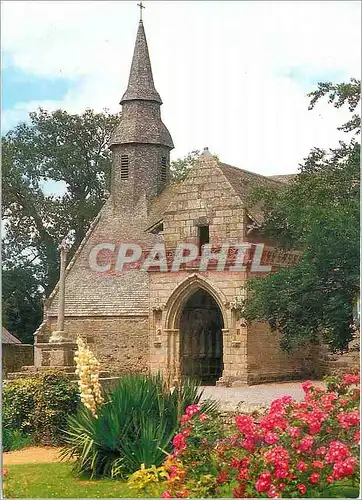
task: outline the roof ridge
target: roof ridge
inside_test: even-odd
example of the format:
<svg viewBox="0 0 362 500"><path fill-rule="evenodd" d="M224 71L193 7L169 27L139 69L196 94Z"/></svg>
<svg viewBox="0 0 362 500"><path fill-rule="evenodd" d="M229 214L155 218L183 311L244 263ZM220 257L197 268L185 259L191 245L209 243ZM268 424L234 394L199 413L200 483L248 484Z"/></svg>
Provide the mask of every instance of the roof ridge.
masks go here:
<svg viewBox="0 0 362 500"><path fill-rule="evenodd" d="M275 183L284 185L283 184L283 182L277 180L272 178L271 176L267 176L251 171L238 167L219 161L217 161L220 166L225 166L236 170L237 171L245 172L245 173L254 175L255 176L260 177L269 181L275 182ZM288 175L290 174L286 174L284 175Z"/></svg>

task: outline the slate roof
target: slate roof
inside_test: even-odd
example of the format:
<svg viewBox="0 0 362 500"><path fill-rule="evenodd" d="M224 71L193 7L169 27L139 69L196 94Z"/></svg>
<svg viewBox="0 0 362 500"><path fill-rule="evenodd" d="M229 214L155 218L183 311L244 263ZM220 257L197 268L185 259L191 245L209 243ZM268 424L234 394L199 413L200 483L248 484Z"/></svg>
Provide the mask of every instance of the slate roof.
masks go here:
<svg viewBox="0 0 362 500"><path fill-rule="evenodd" d="M132 62L127 89L120 102L122 106L122 112L120 122L113 132L109 143L109 147L119 144L139 143L148 144L161 144L173 149L174 145L170 134L167 128L162 121L160 113L160 108L162 101L159 94L155 88L146 37L143 22L140 21L137 34Z"/></svg>
<svg viewBox="0 0 362 500"><path fill-rule="evenodd" d="M4 327L2 327L2 343L5 344L21 344L21 341L13 335Z"/></svg>
<svg viewBox="0 0 362 500"><path fill-rule="evenodd" d="M134 100L150 100L162 104L162 101L158 92L156 91L153 78L151 64L145 32L142 20L140 19L136 40L127 89L120 102L120 105L127 101Z"/></svg>
<svg viewBox="0 0 362 500"><path fill-rule="evenodd" d="M289 183L293 181L296 178L297 174L282 174L284 175L279 175L267 176L271 179L277 180L277 181L285 183Z"/></svg>
<svg viewBox="0 0 362 500"><path fill-rule="evenodd" d="M268 187L276 189L282 189L284 183L279 180L242 169L218 161L218 165L242 201L245 201L255 188L260 187ZM263 221L263 214L260 206L256 205L247 209L248 215L260 225Z"/></svg>

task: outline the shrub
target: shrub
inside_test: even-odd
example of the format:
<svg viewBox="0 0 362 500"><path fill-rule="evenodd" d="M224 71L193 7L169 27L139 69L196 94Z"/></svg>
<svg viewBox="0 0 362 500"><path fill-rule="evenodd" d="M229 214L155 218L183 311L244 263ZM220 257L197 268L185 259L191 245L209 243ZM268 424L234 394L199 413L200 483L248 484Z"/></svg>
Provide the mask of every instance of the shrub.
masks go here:
<svg viewBox="0 0 362 500"><path fill-rule="evenodd" d="M3 452L20 450L25 447L30 445L32 442L31 437L22 433L21 431L17 430L11 430L4 427L2 435L2 446Z"/></svg>
<svg viewBox="0 0 362 500"><path fill-rule="evenodd" d="M214 418L210 418L208 414L204 413L199 405L192 405L187 407L185 413L181 419L181 429L173 439L174 452L167 457L165 464L166 470L169 474L168 489L163 496L168 497L187 497L191 494L196 497L214 497L217 493L217 484L216 477L218 473L218 464L213 450L217 441L225 436L220 422Z"/></svg>
<svg viewBox="0 0 362 500"><path fill-rule="evenodd" d="M97 415L93 414L89 409L83 406L76 416L70 416L66 436L66 443L62 451L62 457L75 459L75 470L79 473L86 473L92 476L126 477L140 469L142 463L147 468L160 466L171 447L171 441L187 405L200 402L201 394L198 384L188 381L171 391L160 376L133 375L122 376L116 388L105 396L104 404L97 409ZM202 404L211 412L216 411L216 403L209 401Z"/></svg>
<svg viewBox="0 0 362 500"><path fill-rule="evenodd" d="M54 371L48 371L30 378L13 380L5 383L3 389L3 431L18 431L22 434L30 437L35 444L58 445L63 442L64 430L68 415L76 412L79 402L79 396L77 386L68 379L65 374Z"/></svg>
<svg viewBox="0 0 362 500"><path fill-rule="evenodd" d="M166 468L162 466L157 468L154 465L150 468L146 469L143 463L141 469L132 474L128 479L127 483L131 490L134 490L136 497L144 498L151 497L157 497L160 490L162 483L169 477L165 469Z"/></svg>
<svg viewBox="0 0 362 500"><path fill-rule="evenodd" d="M200 412L187 410L182 422L180 431L173 440L174 450L165 463L169 478L164 497L178 497L199 496L201 487L203 496L215 496L220 494L220 487L232 489L234 497L276 497L330 496L341 497L343 490L348 496L353 492L358 495L359 465L359 375L345 375L344 378L327 378L327 389L315 387L309 382L302 384L305 394L304 401L296 402L288 395L274 401L268 412L259 422L255 422L250 415L240 415L235 418L236 430L230 437L211 441L207 439L210 429L210 420L201 417Z"/></svg>

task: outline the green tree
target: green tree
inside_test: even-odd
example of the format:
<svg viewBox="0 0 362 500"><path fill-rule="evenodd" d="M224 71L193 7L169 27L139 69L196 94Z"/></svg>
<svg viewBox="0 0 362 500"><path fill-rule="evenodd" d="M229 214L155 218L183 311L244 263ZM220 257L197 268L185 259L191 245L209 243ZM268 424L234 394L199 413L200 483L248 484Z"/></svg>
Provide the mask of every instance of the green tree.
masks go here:
<svg viewBox="0 0 362 500"><path fill-rule="evenodd" d="M199 158L201 154L201 150L194 150L189 152L186 156L179 158L171 162L170 167L171 178L171 182L175 183L182 182L186 177L189 171L195 164ZM217 160L219 159L217 155L212 156Z"/></svg>
<svg viewBox="0 0 362 500"><path fill-rule="evenodd" d="M70 233L71 237L70 259L82 240L92 220L96 216L108 195L111 166L110 152L107 148L107 143L119 117L106 112L98 113L88 110L79 115L59 110L51 113L41 109L30 114L30 122L19 124L2 138L3 208L4 231L3 244L3 266L6 279L14 280L14 287L3 287L3 300L6 305L4 323L13 333L26 336L41 315L38 293L40 289L47 297L57 282L59 269L59 256L58 247L62 238ZM27 302L23 281L27 283L32 306L20 306L22 299ZM49 187L58 190L59 194L49 194Z"/></svg>
<svg viewBox="0 0 362 500"><path fill-rule="evenodd" d="M190 169L195 163L199 157L201 153L199 150L193 150L185 156L171 162L170 167L171 178L171 182L180 182L184 180L187 174Z"/></svg>
<svg viewBox="0 0 362 500"><path fill-rule="evenodd" d="M16 267L9 269L4 269L2 275L2 291L3 297L2 306L3 324L10 332L15 334L23 343L33 343L33 333L39 325L42 319L42 295L36 275L36 269L31 265L25 265Z"/></svg>
<svg viewBox="0 0 362 500"><path fill-rule="evenodd" d="M325 151L317 148L313 149L300 167L300 171L293 182L280 192L259 189L249 201L261 200L265 218L262 232L265 236L273 239L286 249L300 249L301 257L299 262L294 268L283 268L265 278L253 278L248 285L248 297L241 312L249 320L267 320L273 329L278 329L281 335L281 346L288 350L309 341L317 342L322 334L334 349L344 349L353 336L353 303L359 289L359 224L360 146L353 136L348 143L341 142L338 148ZM347 104L354 114L360 100L360 82L352 78L351 83L335 85L328 83L320 83L317 90L309 94L312 108L326 95L336 108ZM340 129L353 134L359 134L360 118L356 113Z"/></svg>

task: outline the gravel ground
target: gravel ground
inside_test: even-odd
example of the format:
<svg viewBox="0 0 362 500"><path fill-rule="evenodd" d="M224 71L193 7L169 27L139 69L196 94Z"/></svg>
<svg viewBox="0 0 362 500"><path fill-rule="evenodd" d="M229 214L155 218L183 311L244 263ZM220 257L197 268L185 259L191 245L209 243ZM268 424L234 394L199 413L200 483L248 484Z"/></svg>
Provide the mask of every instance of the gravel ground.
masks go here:
<svg viewBox="0 0 362 500"><path fill-rule="evenodd" d="M301 386L302 382L287 382L283 383L272 383L249 386L246 385L242 387L234 388L214 387L208 386L204 387L204 399L209 397L213 399L222 400L222 411L234 411L240 402L253 406L263 405L267 406L275 399L284 395L291 395L294 399L299 400L303 399L304 394ZM313 384L323 386L322 382L316 380Z"/></svg>

